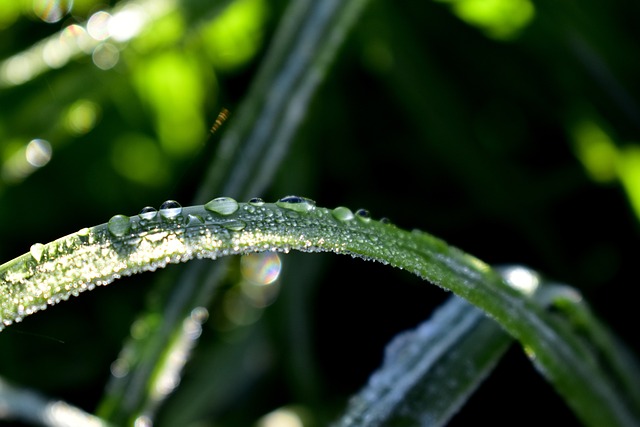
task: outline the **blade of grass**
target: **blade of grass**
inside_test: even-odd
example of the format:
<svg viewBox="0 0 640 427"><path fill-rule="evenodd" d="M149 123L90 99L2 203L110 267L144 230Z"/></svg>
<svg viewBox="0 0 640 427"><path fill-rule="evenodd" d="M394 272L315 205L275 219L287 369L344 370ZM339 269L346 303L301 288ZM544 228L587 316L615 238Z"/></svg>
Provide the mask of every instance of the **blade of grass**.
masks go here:
<svg viewBox="0 0 640 427"><path fill-rule="evenodd" d="M366 387L351 399L348 409L335 426L340 427L403 425L427 425L433 427L445 425L494 367L512 342L512 338L501 329L499 325L480 310L458 297L452 297L435 312L432 317L414 330L398 334L386 348L384 365L371 376Z"/></svg>
<svg viewBox="0 0 640 427"><path fill-rule="evenodd" d="M11 385L0 378L0 420L6 420L10 421L17 420L27 423L41 425L48 427L109 427L110 425L102 420L78 408L59 400L50 400L33 391Z"/></svg>
<svg viewBox="0 0 640 427"><path fill-rule="evenodd" d="M272 250L287 252L292 249L310 252L326 251L378 261L403 269L459 295L486 312L522 344L531 359L586 425L633 426L640 421L636 409L629 406L588 346L578 337L567 323L546 312L536 303L509 285L486 264L430 235L416 230L408 232L387 224L351 214L345 207L332 210L318 208L308 199L292 197L274 203L259 206L241 203L234 212L217 213L202 206L189 207L173 218L162 217L148 223L138 217L129 218L129 228L105 224L67 236L42 247L37 257L30 253L0 266L0 306L4 324L8 324L49 304L59 302L96 284L106 284L122 276L155 269L194 258L216 258L229 255Z"/></svg>

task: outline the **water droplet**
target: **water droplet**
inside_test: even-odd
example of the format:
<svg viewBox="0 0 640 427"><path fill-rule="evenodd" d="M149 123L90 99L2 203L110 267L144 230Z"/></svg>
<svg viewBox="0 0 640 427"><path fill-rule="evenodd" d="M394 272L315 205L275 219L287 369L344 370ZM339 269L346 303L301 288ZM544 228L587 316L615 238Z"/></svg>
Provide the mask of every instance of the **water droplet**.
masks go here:
<svg viewBox="0 0 640 427"><path fill-rule="evenodd" d="M265 203L263 199L258 197L254 197L256 198L252 198L247 202L250 204L254 206L263 206Z"/></svg>
<svg viewBox="0 0 640 427"><path fill-rule="evenodd" d="M331 212L335 219L336 219L343 222L345 221L349 221L354 219L354 215L352 211L348 208L340 206L332 210L332 212Z"/></svg>
<svg viewBox="0 0 640 427"><path fill-rule="evenodd" d="M359 219L365 222L369 222L371 218L371 215L369 211L365 209L359 209L355 212L355 216Z"/></svg>
<svg viewBox="0 0 640 427"><path fill-rule="evenodd" d="M535 271L525 267L515 265L517 266L512 266L502 267L498 269L499 272L505 280L510 286L526 295L530 296L534 294L540 285L541 278Z"/></svg>
<svg viewBox="0 0 640 427"><path fill-rule="evenodd" d="M200 324L204 323L208 318L209 314L208 310L204 307L195 307L191 312L190 316L192 320Z"/></svg>
<svg viewBox="0 0 640 427"><path fill-rule="evenodd" d="M228 215L232 214L237 211L239 206L237 201L232 198L226 197L220 197L212 200L204 205L205 209L223 215Z"/></svg>
<svg viewBox="0 0 640 427"><path fill-rule="evenodd" d="M82 237L88 236L90 232L89 228L86 227L81 229L76 233L80 236L84 236Z"/></svg>
<svg viewBox="0 0 640 427"><path fill-rule="evenodd" d="M287 196L280 199L276 202L276 205L282 208L289 209L297 212L304 213L308 212L315 208L315 201L303 197L295 196Z"/></svg>
<svg viewBox="0 0 640 427"><path fill-rule="evenodd" d="M380 220L381 223L386 225L390 225L392 224L390 219L386 217L382 217Z"/></svg>
<svg viewBox="0 0 640 427"><path fill-rule="evenodd" d="M36 262L40 262L44 249L44 245L40 243L34 243L30 248L30 252L32 256L35 260Z"/></svg>
<svg viewBox="0 0 640 427"><path fill-rule="evenodd" d="M243 230L246 226L247 225L244 221L236 220L232 220L234 221L229 221L222 224L223 227L229 230L234 231L239 231Z"/></svg>
<svg viewBox="0 0 640 427"><path fill-rule="evenodd" d="M187 220L187 226L198 226L204 224L204 219L199 215L189 214Z"/></svg>
<svg viewBox="0 0 640 427"><path fill-rule="evenodd" d="M149 206L145 206L147 207L142 208L138 215L139 215L140 219L143 220L147 221L151 221L155 219L157 215L157 210L153 207Z"/></svg>
<svg viewBox="0 0 640 427"><path fill-rule="evenodd" d="M107 225L109 232L116 237L120 237L126 234L130 230L131 224L129 217L122 215L114 215L109 221Z"/></svg>
<svg viewBox="0 0 640 427"><path fill-rule="evenodd" d="M162 218L166 220L172 220L179 216L182 212L182 206L177 202L173 200L167 200L160 206L159 213Z"/></svg>

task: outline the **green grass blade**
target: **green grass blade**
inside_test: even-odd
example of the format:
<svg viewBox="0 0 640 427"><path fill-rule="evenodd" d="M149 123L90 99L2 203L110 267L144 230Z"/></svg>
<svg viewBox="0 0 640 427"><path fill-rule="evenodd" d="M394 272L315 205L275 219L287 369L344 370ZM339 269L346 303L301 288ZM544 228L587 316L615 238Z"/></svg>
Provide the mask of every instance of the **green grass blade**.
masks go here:
<svg viewBox="0 0 640 427"><path fill-rule="evenodd" d="M400 334L386 347L384 365L371 376L366 387L351 399L348 410L335 425L340 427L409 425L442 426L452 417L494 367L512 342L512 338L501 329L499 325L480 310L460 298L452 297L436 311L432 317L414 330Z"/></svg>
<svg viewBox="0 0 640 427"><path fill-rule="evenodd" d="M0 266L0 313L4 326L45 307L100 284L106 284L122 276L148 271L195 258L212 258L252 252L297 250L310 252L327 251L382 262L411 272L426 280L452 291L482 309L520 341L536 364L583 421L588 425L629 426L639 424L633 409L629 409L595 358L571 329L508 284L486 264L430 235L419 231L408 232L361 215L354 216L345 207L332 210L316 207L310 200L290 196L274 204L255 205L240 203L236 210L220 211L217 205L195 206L176 211L165 211L153 220L117 216L108 223L67 236Z"/></svg>

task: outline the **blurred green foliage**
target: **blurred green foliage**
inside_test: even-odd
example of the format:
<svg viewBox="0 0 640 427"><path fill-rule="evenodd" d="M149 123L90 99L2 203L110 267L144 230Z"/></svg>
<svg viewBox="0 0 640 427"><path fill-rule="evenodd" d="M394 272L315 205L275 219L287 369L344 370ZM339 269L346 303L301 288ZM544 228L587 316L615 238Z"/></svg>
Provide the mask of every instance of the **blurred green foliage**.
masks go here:
<svg viewBox="0 0 640 427"><path fill-rule="evenodd" d="M306 119L274 182L261 197L272 199L291 193L311 197L324 206L364 207L404 227L422 228L493 264L523 263L581 289L597 311L637 353L640 349L632 320L640 209L639 66L635 57L639 3L630 1L582 2L471 0L385 2L372 0L352 31L310 109L300 112ZM216 150L219 135L207 134L222 106L233 110L243 100L288 2L175 0L131 2L0 0L0 259L5 261L28 251L31 243L48 241L77 229L104 222L115 213L135 214L144 205L158 206L165 199L191 200ZM244 425L275 408L296 403L320 424L333 418L381 360L383 346L394 334L423 320L446 295L396 271L341 259L298 255L285 257L281 298L253 320L235 323L215 308L183 382L161 415L167 420L217 419L216 425ZM32 317L0 334L0 374L14 382L46 392L93 411L100 400L110 369L137 313L153 298L152 276L142 274ZM531 413L526 395L536 394L536 406L554 408L560 421L577 422L520 353L514 349L451 424L459 425L482 416L500 426L514 421L502 410L505 404L537 421L547 420L548 412ZM246 359L241 382L225 391L207 388L207 378L222 374L217 369L240 355ZM123 12L121 27L95 28L97 38L84 32L84 25L98 11ZM178 266L156 275L168 283ZM100 31L111 31L112 36L100 40Z"/></svg>

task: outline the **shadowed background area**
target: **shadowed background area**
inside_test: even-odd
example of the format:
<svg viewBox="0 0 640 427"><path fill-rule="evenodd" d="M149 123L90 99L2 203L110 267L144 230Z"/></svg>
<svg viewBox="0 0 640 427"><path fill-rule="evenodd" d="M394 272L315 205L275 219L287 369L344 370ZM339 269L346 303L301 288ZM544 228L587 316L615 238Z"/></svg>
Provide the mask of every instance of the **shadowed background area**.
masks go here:
<svg viewBox="0 0 640 427"><path fill-rule="evenodd" d="M523 264L581 290L598 315L638 354L640 346L634 324L638 229L640 214L640 121L637 51L639 3L628 1L564 3L548 0L487 0L395 1L370 0L355 22L330 68L317 70L325 78L310 104L295 111L303 120L272 179L258 196L270 201L291 193L315 199L319 206L365 208L403 228L423 229L491 264ZM210 164L221 154L220 142L246 96L289 6L285 0L162 0L103 2L92 0L0 0L0 264L30 250L30 246L103 222L118 212L129 215L172 198L187 206L197 195ZM421 323L446 297L444 292L400 271L343 257L293 254L257 260L232 260L181 383L159 412L158 425L273 426L264 414L287 407L307 426L323 425L334 418L382 360L384 346L396 333ZM158 289L169 287L184 266L172 266L165 271L128 278L43 312L0 333L0 375L10 381L64 399L90 412L96 411L124 340L137 333L137 315L153 306ZM464 425L481 419L496 425L513 425L504 405L535 423L549 420L551 411L564 425L579 425L575 418L515 345L450 425ZM230 111L229 120L212 136L208 131L223 107ZM242 198L242 194L207 194Z"/></svg>

